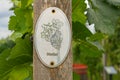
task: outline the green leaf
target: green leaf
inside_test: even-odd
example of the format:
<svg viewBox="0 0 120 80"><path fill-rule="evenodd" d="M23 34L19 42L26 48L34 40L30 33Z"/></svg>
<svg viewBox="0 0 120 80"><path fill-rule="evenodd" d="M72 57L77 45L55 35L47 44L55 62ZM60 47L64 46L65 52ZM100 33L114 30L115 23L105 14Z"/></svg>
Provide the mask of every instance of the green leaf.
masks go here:
<svg viewBox="0 0 120 80"><path fill-rule="evenodd" d="M98 57L102 56L102 51L101 51L95 46L88 42L82 41L81 40L79 44L80 44L81 55L83 55L91 57Z"/></svg>
<svg viewBox="0 0 120 80"><path fill-rule="evenodd" d="M87 37L87 41L98 48L100 50L104 51L103 45L102 44L102 40L109 38L108 37L108 36L102 33L94 33L96 34L89 36L91 37Z"/></svg>
<svg viewBox="0 0 120 80"><path fill-rule="evenodd" d="M31 62L32 62L32 58L31 57L23 56L18 57L13 59L8 59L8 58L10 55L11 49L7 49L1 53L0 56L0 61L1 65L0 66L0 80L8 80L9 76L9 73L13 70L15 66L17 66ZM32 70L32 69L31 68L31 70ZM22 75L21 74L21 76L22 76Z"/></svg>
<svg viewBox="0 0 120 80"><path fill-rule="evenodd" d="M86 7L85 0L72 0L72 21L75 22L77 22L75 21L82 23L80 24L85 24L86 22L86 17L84 13L86 9Z"/></svg>
<svg viewBox="0 0 120 80"><path fill-rule="evenodd" d="M14 32L10 37L11 40L15 41L17 38L20 38L24 35L22 33L18 32Z"/></svg>
<svg viewBox="0 0 120 80"><path fill-rule="evenodd" d="M21 7L24 8L28 7L28 6L32 5L33 0L21 0Z"/></svg>
<svg viewBox="0 0 120 80"><path fill-rule="evenodd" d="M73 58L73 62L76 63L76 62L80 62L80 59L79 61L81 51L80 50L80 46L77 42L73 41L72 44L72 48Z"/></svg>
<svg viewBox="0 0 120 80"><path fill-rule="evenodd" d="M0 43L0 52L1 54L3 50L4 51L6 49L12 49L10 48L14 47L15 43L12 41L8 39L6 39L6 41L5 39L3 43Z"/></svg>
<svg viewBox="0 0 120 80"><path fill-rule="evenodd" d="M23 65L19 65L14 68L10 73L9 76L9 80L25 80L27 78L29 78L27 77L31 74L30 73L28 68L30 67L29 64L25 64Z"/></svg>
<svg viewBox="0 0 120 80"><path fill-rule="evenodd" d="M10 65L10 64L7 60L8 55L9 56L11 50L9 49L4 50L6 51L2 51L4 52L0 54L0 64L1 62L0 69L0 80L2 80L3 77L8 74L10 70L14 65Z"/></svg>
<svg viewBox="0 0 120 80"><path fill-rule="evenodd" d="M10 53L12 54L9 56L9 59L13 59L17 58L21 56L26 56L31 58L32 60L32 52L33 52L32 48L32 44L28 36L27 38L23 39L19 38L15 41L16 43L15 47L13 48L12 49Z"/></svg>
<svg viewBox="0 0 120 80"><path fill-rule="evenodd" d="M73 28L72 26L73 34L73 40L80 40L78 39L87 40L85 39L93 34L88 30L89 29L84 26L86 25L84 25L79 22L72 22L72 24Z"/></svg>
<svg viewBox="0 0 120 80"><path fill-rule="evenodd" d="M14 4L15 7L24 8L31 7L33 2L33 0L11 0Z"/></svg>
<svg viewBox="0 0 120 80"><path fill-rule="evenodd" d="M87 40L92 41L101 41L103 39L107 38L108 36L102 33L96 33L87 38Z"/></svg>
<svg viewBox="0 0 120 80"><path fill-rule="evenodd" d="M112 5L119 7L120 7L120 0L108 0L106 1Z"/></svg>
<svg viewBox="0 0 120 80"><path fill-rule="evenodd" d="M31 59L28 57L23 57L25 56L17 58L9 60L8 59L8 58L10 54L11 49L7 49L1 53L0 56L0 64L1 62L0 69L0 80L4 80L5 77L9 77L7 75L11 72L14 67L18 65L23 64L30 62L31 62ZM7 80L8 80L8 79L7 78Z"/></svg>
<svg viewBox="0 0 120 80"><path fill-rule="evenodd" d="M89 23L92 24L94 23L95 25L96 30L101 32L104 33L111 35L114 34L115 30L115 29L119 23L118 22L118 21L120 17L120 9L112 6L107 3L103 0L89 0L89 2L91 6L92 7L88 9L88 15L87 13Z"/></svg>
<svg viewBox="0 0 120 80"><path fill-rule="evenodd" d="M100 51L98 47L86 41L82 40L81 40L77 42L73 42L73 48L72 46L73 50L73 54L74 62L76 62L80 63L84 61L85 63L86 61L85 62L86 57L91 58L101 58L103 52L101 50Z"/></svg>
<svg viewBox="0 0 120 80"><path fill-rule="evenodd" d="M17 21L16 16L12 16L10 17L9 26L9 30L14 30L14 29L17 25L18 22Z"/></svg>
<svg viewBox="0 0 120 80"><path fill-rule="evenodd" d="M28 33L32 33L31 32L33 28L32 27L33 22L32 15L32 9L27 9L15 8L14 12L15 14L15 15L10 17L9 26L9 30L15 31L14 34L15 32L19 33L24 34L28 32Z"/></svg>
<svg viewBox="0 0 120 80"><path fill-rule="evenodd" d="M21 7L21 1L19 0L10 0L13 2L14 6L13 8L16 7Z"/></svg>

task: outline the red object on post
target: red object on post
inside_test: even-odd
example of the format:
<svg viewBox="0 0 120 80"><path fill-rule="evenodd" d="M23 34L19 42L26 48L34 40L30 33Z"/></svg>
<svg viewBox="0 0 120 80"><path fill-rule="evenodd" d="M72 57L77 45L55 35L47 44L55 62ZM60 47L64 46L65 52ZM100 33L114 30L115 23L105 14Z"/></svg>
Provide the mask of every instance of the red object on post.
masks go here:
<svg viewBox="0 0 120 80"><path fill-rule="evenodd" d="M73 71L79 75L80 75L80 80L88 80L87 77L87 69L88 67L86 65L82 64L73 64Z"/></svg>
<svg viewBox="0 0 120 80"><path fill-rule="evenodd" d="M86 65L82 64L73 64L73 71L78 74L80 75L81 74L87 74L87 69L88 67Z"/></svg>

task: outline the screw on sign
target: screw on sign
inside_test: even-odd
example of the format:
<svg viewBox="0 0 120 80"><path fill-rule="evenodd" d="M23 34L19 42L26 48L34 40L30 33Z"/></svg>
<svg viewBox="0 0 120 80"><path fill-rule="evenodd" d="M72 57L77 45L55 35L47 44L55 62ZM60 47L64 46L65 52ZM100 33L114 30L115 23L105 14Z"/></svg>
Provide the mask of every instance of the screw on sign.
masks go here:
<svg viewBox="0 0 120 80"><path fill-rule="evenodd" d="M80 80L88 80L87 77L87 66L83 64L73 64L73 71L79 75L80 75Z"/></svg>

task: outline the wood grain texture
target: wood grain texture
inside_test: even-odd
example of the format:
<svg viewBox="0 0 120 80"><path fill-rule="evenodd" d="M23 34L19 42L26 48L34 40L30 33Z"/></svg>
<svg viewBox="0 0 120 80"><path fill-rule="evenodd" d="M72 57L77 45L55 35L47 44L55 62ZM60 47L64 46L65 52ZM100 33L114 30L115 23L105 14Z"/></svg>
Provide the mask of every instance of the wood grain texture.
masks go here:
<svg viewBox="0 0 120 80"><path fill-rule="evenodd" d="M33 57L33 80L72 80L72 55L71 50L70 50L68 55L66 59L63 64L56 68L52 69L47 67L43 65L39 59L35 50L34 48ZM71 0L34 0L34 29L37 21L37 20L42 12L47 8L50 7L57 7L63 10L63 11L66 15L69 21L71 26L71 30L72 30L71 15L71 2L72 4Z"/></svg>

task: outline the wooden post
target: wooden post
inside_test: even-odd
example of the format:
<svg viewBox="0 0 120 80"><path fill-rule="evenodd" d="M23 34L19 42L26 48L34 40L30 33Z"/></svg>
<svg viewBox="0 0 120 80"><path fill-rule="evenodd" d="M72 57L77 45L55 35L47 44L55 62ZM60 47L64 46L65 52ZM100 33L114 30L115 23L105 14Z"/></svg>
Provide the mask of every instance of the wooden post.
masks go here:
<svg viewBox="0 0 120 80"><path fill-rule="evenodd" d="M63 64L55 68L49 68L43 65L39 58L38 57L38 56L36 52L35 48L34 46L33 59L33 80L72 80L72 57L71 48L70 50L67 57L63 63ZM46 8L51 7L57 7L61 9L66 15L69 21L71 26L71 30L72 30L71 15L71 2L72 4L71 0L34 0L34 29L36 25L36 23L40 15Z"/></svg>

